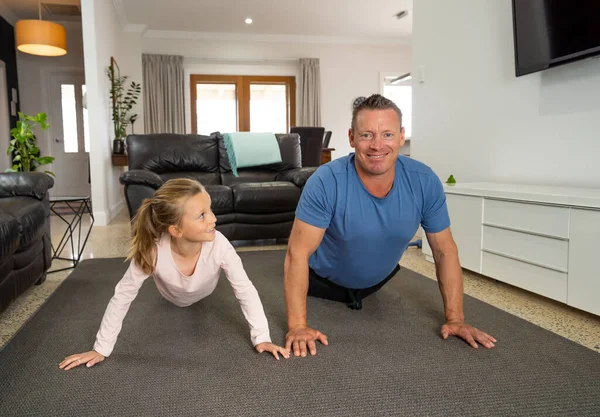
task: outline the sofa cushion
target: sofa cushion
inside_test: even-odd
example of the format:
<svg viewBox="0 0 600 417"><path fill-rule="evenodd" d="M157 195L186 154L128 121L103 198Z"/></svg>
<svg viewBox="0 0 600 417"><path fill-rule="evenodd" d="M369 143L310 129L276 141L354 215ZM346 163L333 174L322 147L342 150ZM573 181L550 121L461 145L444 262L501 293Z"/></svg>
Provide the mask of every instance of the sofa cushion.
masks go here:
<svg viewBox="0 0 600 417"><path fill-rule="evenodd" d="M238 175L237 177L230 171L221 175L221 184L228 186L232 186L238 184L248 183L269 182L274 182L277 174L278 173L267 170L262 170L255 168L245 168L238 170Z"/></svg>
<svg viewBox="0 0 600 417"><path fill-rule="evenodd" d="M278 139L271 133L247 132L233 132L223 134L224 142L231 168L236 176L238 168L265 166L282 163L281 153Z"/></svg>
<svg viewBox="0 0 600 417"><path fill-rule="evenodd" d="M222 225L235 223L236 219L236 213L226 213L224 214L218 214L216 215L217 221L217 230L219 230L219 226Z"/></svg>
<svg viewBox="0 0 600 417"><path fill-rule="evenodd" d="M205 172L214 173L219 171L219 149L218 140L215 135L208 136L191 134L149 134L147 135L128 135L127 142L129 169L146 169L159 174L171 172Z"/></svg>
<svg viewBox="0 0 600 417"><path fill-rule="evenodd" d="M189 172L171 172L167 173L164 173L157 175L165 182L171 179L180 178L187 178L195 180L199 182L204 185L220 184L220 177L218 173Z"/></svg>
<svg viewBox="0 0 600 417"><path fill-rule="evenodd" d="M18 222L20 235L19 247L23 247L27 245L33 240L39 238L43 233L46 226L46 213L42 202L33 198L27 197L14 197L10 198L0 199L0 211L15 218Z"/></svg>
<svg viewBox="0 0 600 417"><path fill-rule="evenodd" d="M208 185L205 187L207 192L211 198L211 208L214 214L217 215L232 213L234 208L233 201L233 196L231 188L226 186L220 185Z"/></svg>
<svg viewBox="0 0 600 417"><path fill-rule="evenodd" d="M275 181L288 181L294 183L297 187L303 188L307 181L310 177L317 169L317 167L303 167L305 168L300 168L282 171L276 177Z"/></svg>
<svg viewBox="0 0 600 417"><path fill-rule="evenodd" d="M33 197L39 200L43 199L50 188L52 188L54 184L54 179L47 174L40 172L6 172L4 173L0 173L0 198L19 196Z"/></svg>
<svg viewBox="0 0 600 417"><path fill-rule="evenodd" d="M20 226L18 220L12 216L0 210L0 264L4 262L4 260L12 256L17 250L19 246L20 236Z"/></svg>
<svg viewBox="0 0 600 417"><path fill-rule="evenodd" d="M295 211L287 211L289 212L273 213L236 213L235 218L236 222L240 224L276 224L293 221L295 218Z"/></svg>
<svg viewBox="0 0 600 417"><path fill-rule="evenodd" d="M282 162L261 166L259 171L276 173L283 170L301 167L300 138L298 134L275 134L277 139L281 156ZM216 136L218 140L220 157L219 160L220 170L223 175L229 173L233 177L223 137L218 131L212 134ZM243 170L238 169L241 177ZM221 183L225 184L225 180Z"/></svg>
<svg viewBox="0 0 600 417"><path fill-rule="evenodd" d="M233 192L234 209L236 213L278 213L295 210L301 194L301 189L288 182L264 182L260 183L251 183L237 184L231 187Z"/></svg>

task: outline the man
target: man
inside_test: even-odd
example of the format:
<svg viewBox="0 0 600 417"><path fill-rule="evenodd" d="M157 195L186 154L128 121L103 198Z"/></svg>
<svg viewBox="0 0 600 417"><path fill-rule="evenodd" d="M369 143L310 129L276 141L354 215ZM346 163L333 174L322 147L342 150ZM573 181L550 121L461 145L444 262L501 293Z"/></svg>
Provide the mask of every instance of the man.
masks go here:
<svg viewBox="0 0 600 417"><path fill-rule="evenodd" d="M380 289L399 269L398 262L420 224L425 231L435 259L437 276L445 310L446 322L441 329L441 335L445 339L452 335L464 338L474 349L480 344L488 348L494 347L495 338L464 323L462 272L456 247L449 228L450 223L442 184L432 170L423 164L407 157L399 157L399 152L405 141L401 111L393 102L379 95L372 95L354 109L349 137L354 153L336 160L319 168L310 178L304 188L296 213L296 217L289 240L284 269L284 284L289 330L286 336L286 349L292 349L295 356L306 356L308 350L312 356L316 354L316 340L328 345L326 335L308 326L306 316L306 295L344 302L349 308L362 309L362 299Z"/></svg>

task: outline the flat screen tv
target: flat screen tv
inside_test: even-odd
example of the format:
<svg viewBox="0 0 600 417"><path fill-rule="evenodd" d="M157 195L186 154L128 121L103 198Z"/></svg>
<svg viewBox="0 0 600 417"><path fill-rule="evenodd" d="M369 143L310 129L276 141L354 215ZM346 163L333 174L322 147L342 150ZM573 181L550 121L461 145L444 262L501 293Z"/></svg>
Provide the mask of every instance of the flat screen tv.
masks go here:
<svg viewBox="0 0 600 417"><path fill-rule="evenodd" d="M516 76L520 76L590 57L600 55L600 0L513 0L513 20Z"/></svg>

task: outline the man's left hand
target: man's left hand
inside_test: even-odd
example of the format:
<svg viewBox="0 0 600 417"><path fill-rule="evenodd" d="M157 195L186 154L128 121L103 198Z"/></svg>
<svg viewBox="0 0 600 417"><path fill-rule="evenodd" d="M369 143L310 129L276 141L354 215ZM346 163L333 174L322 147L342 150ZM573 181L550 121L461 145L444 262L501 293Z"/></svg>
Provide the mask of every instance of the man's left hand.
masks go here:
<svg viewBox="0 0 600 417"><path fill-rule="evenodd" d="M454 322L450 321L443 325L441 329L441 334L444 340L453 335L462 338L474 348L478 348L477 342L487 348L491 348L495 347L496 339L482 331L479 330L463 322Z"/></svg>

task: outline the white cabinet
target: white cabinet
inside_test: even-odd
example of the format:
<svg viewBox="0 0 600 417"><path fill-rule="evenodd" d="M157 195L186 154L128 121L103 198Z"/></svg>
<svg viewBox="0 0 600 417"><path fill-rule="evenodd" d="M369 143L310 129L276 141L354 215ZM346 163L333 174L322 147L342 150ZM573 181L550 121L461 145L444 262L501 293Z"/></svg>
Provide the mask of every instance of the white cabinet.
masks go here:
<svg viewBox="0 0 600 417"><path fill-rule="evenodd" d="M567 301L569 305L600 316L600 269L595 257L599 255L600 245L600 211L571 209L570 237L568 288Z"/></svg>
<svg viewBox="0 0 600 417"><path fill-rule="evenodd" d="M600 315L600 269L593 263L600 247L600 190L575 189L490 183L472 183L445 187L452 232L458 247L462 267L589 312ZM424 235L423 251L428 261L434 261Z"/></svg>
<svg viewBox="0 0 600 417"><path fill-rule="evenodd" d="M447 194L446 196L449 215L451 222L451 229L453 236L458 248L461 266L467 269L477 272L481 272L481 242L482 220L482 209L483 199L479 197ZM430 262L433 260L431 250L428 244L425 234L423 234L423 251Z"/></svg>
<svg viewBox="0 0 600 417"><path fill-rule="evenodd" d="M544 296L565 303L567 300L567 274L563 273L499 255L483 252L483 267L482 274L515 286Z"/></svg>
<svg viewBox="0 0 600 417"><path fill-rule="evenodd" d="M516 230L535 233L549 236L567 238L569 225L569 208L529 203L526 203L486 198L483 220L485 224L505 227Z"/></svg>
<svg viewBox="0 0 600 417"><path fill-rule="evenodd" d="M483 232L482 251L506 257L517 260L544 268L554 270L560 272L567 273L569 250L569 243L567 239L554 238L496 227L493 227L485 225Z"/></svg>

